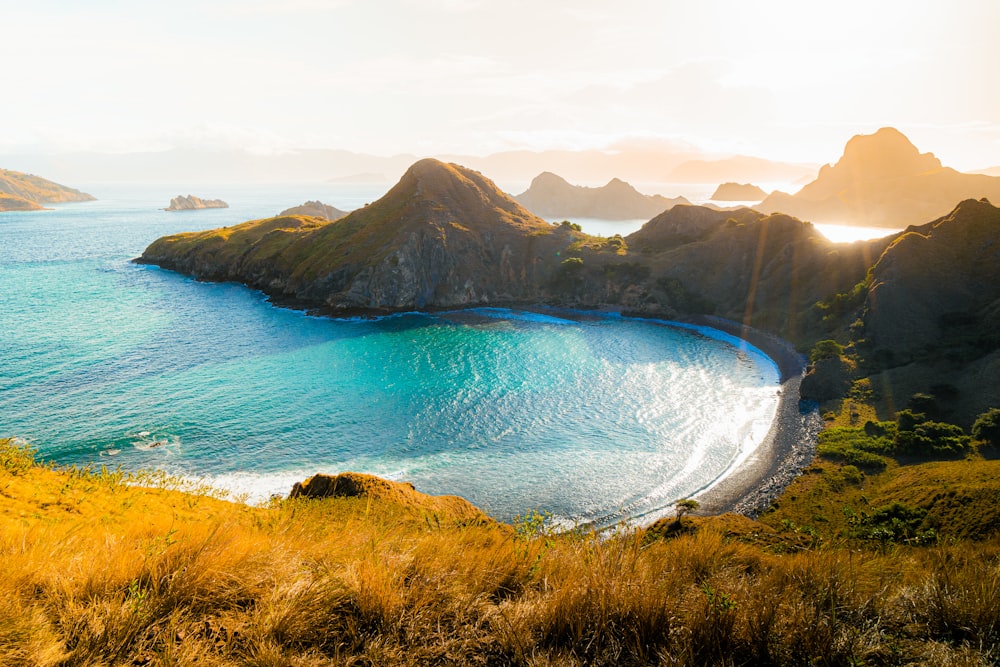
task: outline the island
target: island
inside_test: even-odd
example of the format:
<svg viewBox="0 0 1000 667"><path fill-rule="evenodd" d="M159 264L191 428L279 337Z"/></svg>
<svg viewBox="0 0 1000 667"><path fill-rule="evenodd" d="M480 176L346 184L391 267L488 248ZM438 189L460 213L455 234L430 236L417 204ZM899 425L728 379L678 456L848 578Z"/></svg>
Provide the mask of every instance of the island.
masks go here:
<svg viewBox="0 0 1000 667"><path fill-rule="evenodd" d="M171 199L169 206L163 210L168 211L196 210L228 208L228 204L224 201L220 199L203 199L189 194L185 196L180 195Z"/></svg>
<svg viewBox="0 0 1000 667"><path fill-rule="evenodd" d="M348 213L330 205L321 202L317 201L308 201L303 204L283 210L278 216L309 216L331 221L339 219L347 215Z"/></svg>
<svg viewBox="0 0 1000 667"><path fill-rule="evenodd" d="M616 178L599 188L572 185L559 176L550 172L544 172L534 178L529 189L513 198L531 212L544 217L577 217L613 220L648 219L678 204L689 204L688 200L682 197L669 198L658 195L644 195L629 184Z"/></svg>
<svg viewBox="0 0 1000 667"><path fill-rule="evenodd" d="M752 184L742 184L731 182L720 184L710 198L715 201L736 201L759 202L766 198L768 193L757 186Z"/></svg>
<svg viewBox="0 0 1000 667"><path fill-rule="evenodd" d="M43 210L46 203L62 203L92 201L96 198L79 190L62 185L35 175L0 168L0 211L32 211Z"/></svg>

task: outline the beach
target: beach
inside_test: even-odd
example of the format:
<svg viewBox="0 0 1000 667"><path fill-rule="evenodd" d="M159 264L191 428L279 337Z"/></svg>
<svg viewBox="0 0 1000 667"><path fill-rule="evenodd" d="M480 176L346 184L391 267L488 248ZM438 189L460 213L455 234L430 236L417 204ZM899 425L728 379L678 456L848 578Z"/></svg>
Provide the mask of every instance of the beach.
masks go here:
<svg viewBox="0 0 1000 667"><path fill-rule="evenodd" d="M734 512L754 518L769 506L812 460L815 453L816 436L822 426L822 420L815 405L800 405L799 387L807 362L791 343L771 334L722 318L711 316L699 316L686 319L688 323L715 328L741 338L759 349L775 362L779 370L781 386L779 403L765 439L753 450L742 464L693 497L701 504L698 513L707 515Z"/></svg>

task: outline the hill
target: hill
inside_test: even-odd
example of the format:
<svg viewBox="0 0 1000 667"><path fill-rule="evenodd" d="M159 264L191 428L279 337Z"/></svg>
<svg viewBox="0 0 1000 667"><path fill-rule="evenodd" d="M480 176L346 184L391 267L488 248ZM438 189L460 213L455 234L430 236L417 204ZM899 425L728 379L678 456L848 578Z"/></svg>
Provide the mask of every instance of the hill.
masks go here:
<svg viewBox="0 0 1000 667"><path fill-rule="evenodd" d="M460 306L475 304L537 299L553 268L550 260L581 235L566 227L556 227L529 213L478 172L428 158L415 163L392 189L378 201L330 223L298 215L247 222L232 228L166 237L153 243L138 260L213 280L237 280L261 289L278 300L339 311L362 309L377 311Z"/></svg>
<svg viewBox="0 0 1000 667"><path fill-rule="evenodd" d="M682 197L670 199L659 195L644 195L627 183L616 178L600 188L594 188L572 185L554 173L544 172L533 179L529 189L514 198L523 206L537 215L548 217L577 217L615 220L638 219L648 219L677 204L690 202Z"/></svg>
<svg viewBox="0 0 1000 667"><path fill-rule="evenodd" d="M711 197L713 201L752 201L759 202L766 198L768 193L757 186L749 183L745 184L729 182L719 185Z"/></svg>
<svg viewBox="0 0 1000 667"><path fill-rule="evenodd" d="M286 216L310 216L319 218L330 221L339 219L347 215L347 212L323 203L319 201L308 201L301 205L287 209L279 213L279 217Z"/></svg>
<svg viewBox="0 0 1000 667"><path fill-rule="evenodd" d="M39 204L90 201L96 199L91 195L53 182L38 176L4 169L0 169L0 210L38 210L42 208ZM30 207L22 202L30 202L40 206L34 207Z"/></svg>
<svg viewBox="0 0 1000 667"><path fill-rule="evenodd" d="M871 135L857 135L848 142L841 158L836 164L823 166L815 179L793 195L778 191L771 194L757 207L764 212L783 212L809 221L853 225L901 228L926 221L945 214L959 201L986 197L1000 201L1000 178L981 174L964 174L946 167L931 153L921 153L903 134L892 128L883 128Z"/></svg>

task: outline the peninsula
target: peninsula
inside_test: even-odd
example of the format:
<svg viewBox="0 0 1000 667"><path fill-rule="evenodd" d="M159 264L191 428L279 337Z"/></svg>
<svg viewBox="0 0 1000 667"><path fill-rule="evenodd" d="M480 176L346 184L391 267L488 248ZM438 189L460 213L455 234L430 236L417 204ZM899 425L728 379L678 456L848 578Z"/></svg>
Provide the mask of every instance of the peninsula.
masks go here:
<svg viewBox="0 0 1000 667"><path fill-rule="evenodd" d="M329 221L337 220L347 215L348 212L318 201L308 201L303 204L283 210L278 216L309 216L318 218Z"/></svg>
<svg viewBox="0 0 1000 667"><path fill-rule="evenodd" d="M75 189L67 187L34 175L4 169L0 169L0 211L23 211L42 210L45 203L60 203L90 201L95 200L93 196Z"/></svg>

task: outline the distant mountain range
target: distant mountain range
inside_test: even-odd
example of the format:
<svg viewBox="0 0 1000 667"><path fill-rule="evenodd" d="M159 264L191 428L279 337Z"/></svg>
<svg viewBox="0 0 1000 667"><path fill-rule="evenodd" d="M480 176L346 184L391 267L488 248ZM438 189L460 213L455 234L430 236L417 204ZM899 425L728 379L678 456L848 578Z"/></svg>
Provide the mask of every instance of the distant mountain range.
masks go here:
<svg viewBox="0 0 1000 667"><path fill-rule="evenodd" d="M26 211L43 209L42 204L51 203L90 201L95 199L92 195L73 189L34 175L4 169L0 169L0 211L11 211L15 210Z"/></svg>
<svg viewBox="0 0 1000 667"><path fill-rule="evenodd" d="M767 197L767 193L757 186L749 183L743 184L731 182L727 182L719 185L710 198L715 201L724 201L737 202L741 201L750 202L758 202L763 200Z"/></svg>
<svg viewBox="0 0 1000 667"><path fill-rule="evenodd" d="M311 216L330 221L336 220L347 215L347 212L319 201L307 201L304 204L286 209L279 214L279 216Z"/></svg>
<svg viewBox="0 0 1000 667"><path fill-rule="evenodd" d="M617 178L613 179L604 186L595 188L572 185L556 174L545 172L534 178L528 189L514 198L529 211L546 218L559 217L577 217L615 220L638 219L648 219L678 204L691 203L683 197L669 198L658 195L644 195L627 183Z"/></svg>
<svg viewBox="0 0 1000 667"><path fill-rule="evenodd" d="M782 192L771 193L758 207L763 212L782 212L815 222L881 227L901 228L943 215L953 208L957 201L986 197L1000 202L1000 177L961 173L946 167L931 153L921 153L902 133L892 128L883 128L871 135L857 135L848 142L841 158L835 165L825 165L814 180L793 195Z"/></svg>

